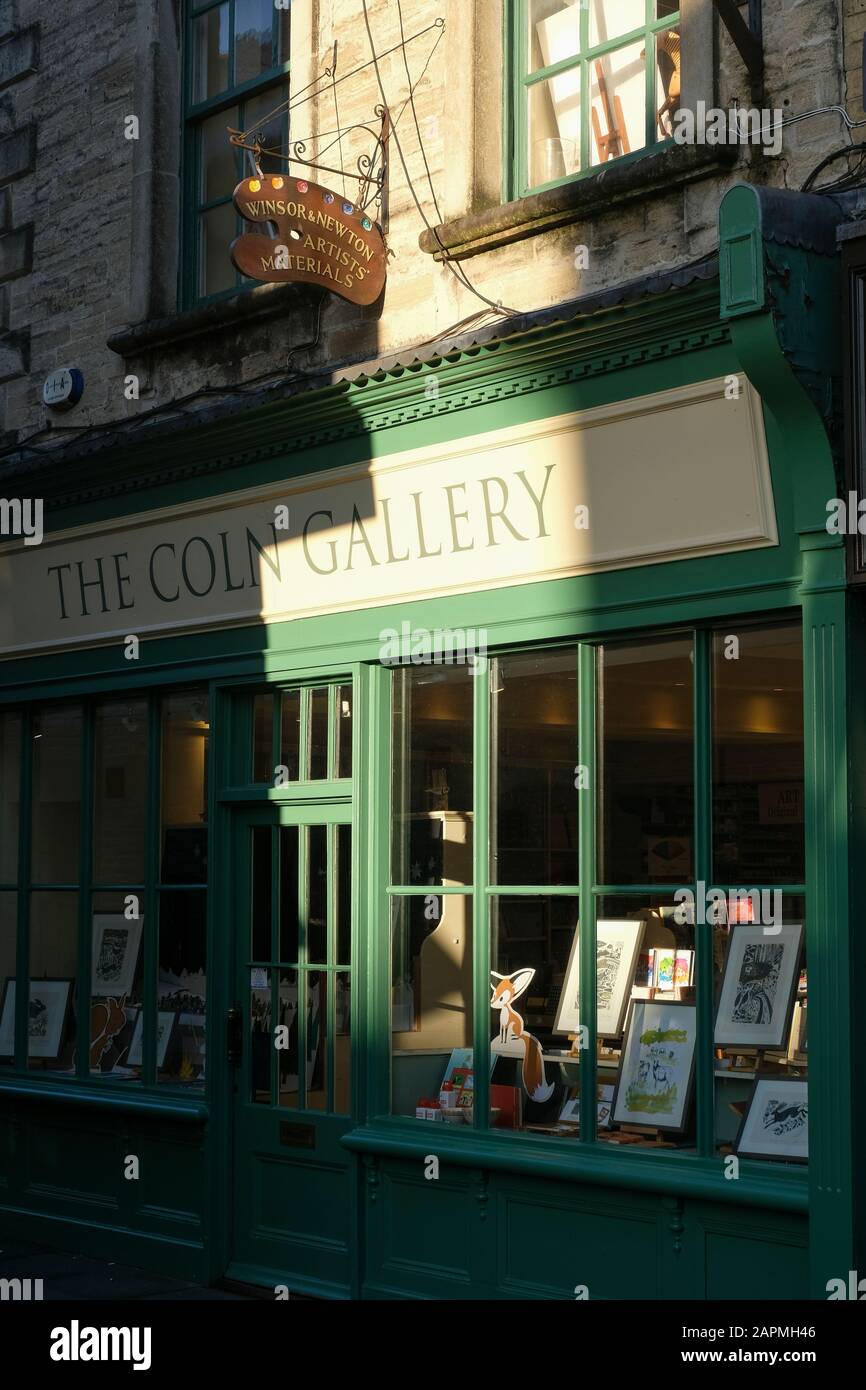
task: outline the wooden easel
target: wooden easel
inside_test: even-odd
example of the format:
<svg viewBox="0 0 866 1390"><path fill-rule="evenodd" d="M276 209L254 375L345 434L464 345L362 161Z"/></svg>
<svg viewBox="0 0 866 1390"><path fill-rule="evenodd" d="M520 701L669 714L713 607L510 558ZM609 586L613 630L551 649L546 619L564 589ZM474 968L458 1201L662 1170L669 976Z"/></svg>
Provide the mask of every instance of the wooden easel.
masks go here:
<svg viewBox="0 0 866 1390"><path fill-rule="evenodd" d="M600 163L630 151L622 105L619 95L615 95L612 110L602 60L596 59L594 66L607 127L607 133L602 133L597 110L593 104L591 115L594 135L599 153Z"/></svg>

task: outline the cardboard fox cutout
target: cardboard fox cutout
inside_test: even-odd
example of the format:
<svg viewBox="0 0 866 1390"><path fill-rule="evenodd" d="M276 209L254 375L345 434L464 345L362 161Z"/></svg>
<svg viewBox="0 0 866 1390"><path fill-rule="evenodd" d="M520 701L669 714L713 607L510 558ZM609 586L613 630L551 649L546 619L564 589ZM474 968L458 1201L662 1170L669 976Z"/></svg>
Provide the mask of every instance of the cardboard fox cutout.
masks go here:
<svg viewBox="0 0 866 1390"><path fill-rule="evenodd" d="M526 991L535 973L534 968L527 968L506 976L491 970L492 987L491 1009L499 1009L500 1026L498 1038L491 1040L503 1044L513 1041L522 1044L523 1050L522 1073L523 1086L530 1099L536 1102L545 1102L553 1095L554 1085L546 1083L542 1050L538 1041L526 1031L522 1017L513 1007L513 1002Z"/></svg>

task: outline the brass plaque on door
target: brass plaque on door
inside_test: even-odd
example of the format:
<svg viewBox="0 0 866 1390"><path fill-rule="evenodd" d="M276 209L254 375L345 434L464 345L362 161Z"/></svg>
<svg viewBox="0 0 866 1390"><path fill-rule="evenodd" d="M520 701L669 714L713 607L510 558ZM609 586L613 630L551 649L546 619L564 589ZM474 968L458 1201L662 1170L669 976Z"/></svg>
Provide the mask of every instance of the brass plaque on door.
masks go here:
<svg viewBox="0 0 866 1390"><path fill-rule="evenodd" d="M281 1144L294 1147L314 1149L316 1145L316 1130L314 1125L296 1122L280 1121L279 1131Z"/></svg>

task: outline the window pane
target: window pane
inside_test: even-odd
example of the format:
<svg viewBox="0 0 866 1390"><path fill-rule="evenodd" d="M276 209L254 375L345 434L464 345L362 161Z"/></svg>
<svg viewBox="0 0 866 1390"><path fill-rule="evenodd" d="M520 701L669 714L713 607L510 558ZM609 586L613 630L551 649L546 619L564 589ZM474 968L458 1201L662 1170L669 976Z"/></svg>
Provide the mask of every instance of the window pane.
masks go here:
<svg viewBox="0 0 866 1390"><path fill-rule="evenodd" d="M307 1010L306 1065L306 1084L305 1109L324 1110L328 1109L327 1083L327 973L319 971L308 971L303 973L306 983Z"/></svg>
<svg viewBox="0 0 866 1390"><path fill-rule="evenodd" d="M310 704L310 766L309 775L312 780L323 779L328 776L328 688L318 688L311 691Z"/></svg>
<svg viewBox="0 0 866 1390"><path fill-rule="evenodd" d="M250 1009L250 1046L251 1050L250 1067L251 1099L253 1103L268 1105L272 1104L271 1087L272 1066L275 1053L275 1037L272 1026L271 972L265 969L255 968L251 970Z"/></svg>
<svg viewBox="0 0 866 1390"><path fill-rule="evenodd" d="M252 848L251 861L251 903L250 926L251 934L250 949L252 960L259 962L271 961L272 881L272 828L268 826L256 826L251 829Z"/></svg>
<svg viewBox="0 0 866 1390"><path fill-rule="evenodd" d="M287 1028L288 1047L277 1051L279 1062L279 1103L281 1107L297 1108L299 1103L298 1034L298 972L294 970L280 971L279 1025Z"/></svg>
<svg viewBox="0 0 866 1390"><path fill-rule="evenodd" d="M14 991L17 951L17 892L1 892L0 897L0 1064L12 1064L14 1052Z"/></svg>
<svg viewBox="0 0 866 1390"><path fill-rule="evenodd" d="M533 187L572 175L580 171L581 130L580 69L575 68L533 85L528 90L528 137L529 183Z"/></svg>
<svg viewBox="0 0 866 1390"><path fill-rule="evenodd" d="M469 668L436 668L403 667L393 673L393 719L394 759L392 799L394 822L392 881L399 884L471 883L473 795L472 776L473 702L474 679Z"/></svg>
<svg viewBox="0 0 866 1390"><path fill-rule="evenodd" d="M90 1075L109 1076L114 1080L138 1080L142 1076L144 932L147 916L141 895L130 893L95 893L92 899L92 964L90 1018Z"/></svg>
<svg viewBox="0 0 866 1390"><path fill-rule="evenodd" d="M729 898L726 922L714 924L716 1001L715 1038L715 1131L718 1151L773 1161L803 1161L808 1153L808 1009L805 940L805 898L773 890L734 902Z"/></svg>
<svg viewBox="0 0 866 1390"><path fill-rule="evenodd" d="M351 1110L351 998L350 977L348 972L340 972L335 975L335 1027L334 1050L334 1096L333 1111L339 1114L349 1114Z"/></svg>
<svg viewBox="0 0 866 1390"><path fill-rule="evenodd" d="M227 203L200 216L200 278L199 291L201 295L210 295L234 287L236 283L236 274L229 257L229 247L237 235L238 220L232 203Z"/></svg>
<svg viewBox="0 0 866 1390"><path fill-rule="evenodd" d="M275 12L273 0L235 0L235 22L234 31L235 53L234 84L239 85L264 73L272 67L272 23Z"/></svg>
<svg viewBox="0 0 866 1390"><path fill-rule="evenodd" d="M148 778L148 705L145 699L99 704L95 711L94 742L93 878L97 883L140 883L144 880Z"/></svg>
<svg viewBox="0 0 866 1390"><path fill-rule="evenodd" d="M280 960L285 963L297 963L299 953L299 828L295 826L281 826L278 831L279 839L280 871Z"/></svg>
<svg viewBox="0 0 866 1390"><path fill-rule="evenodd" d="M256 694L253 704L253 782L263 784L272 783L274 778L272 750L273 738L273 695L263 692Z"/></svg>
<svg viewBox="0 0 866 1390"><path fill-rule="evenodd" d="M533 72L573 56L579 53L581 0L529 0L527 9L528 21L527 39L529 56L529 71Z"/></svg>
<svg viewBox="0 0 866 1390"><path fill-rule="evenodd" d="M205 883L207 876L207 778L209 735L208 697L206 691L184 693L164 698L162 706L162 824L163 842L161 881L167 883Z"/></svg>
<svg viewBox="0 0 866 1390"><path fill-rule="evenodd" d="M562 652L518 655L496 659L492 668L491 720L493 741L491 813L492 853L491 874L492 882L518 884L575 884L578 878L578 792L574 786L577 755L577 653L571 649Z"/></svg>
<svg viewBox="0 0 866 1390"><path fill-rule="evenodd" d="M591 163L596 164L644 148L646 141L646 57L643 42L621 48L592 61L590 66L591 84L590 98L591 110Z"/></svg>
<svg viewBox="0 0 866 1390"><path fill-rule="evenodd" d="M300 744L300 716L301 694L299 690L283 692L281 698L281 745L280 764L288 769L289 780L297 780L299 776Z"/></svg>
<svg viewBox="0 0 866 1390"><path fill-rule="evenodd" d="M341 825L336 827L337 846L337 873L336 896L337 917L336 938L337 963L349 965L351 958L351 880L352 830L350 825Z"/></svg>
<svg viewBox="0 0 866 1390"><path fill-rule="evenodd" d="M238 109L234 107L219 112L203 121L200 127L200 202L204 204L229 196L240 178L239 154L237 149L229 143L226 126L238 127Z"/></svg>
<svg viewBox="0 0 866 1390"><path fill-rule="evenodd" d="M162 1082L192 1086L204 1085L205 1065L206 952L206 892L197 891L169 891L160 893L159 939L158 1014L166 1016L165 1031L169 1034L163 1057L157 1056L157 1079Z"/></svg>
<svg viewBox="0 0 866 1390"><path fill-rule="evenodd" d="M21 739L21 715L11 712L0 714L0 882L16 882L18 877L18 847Z"/></svg>
<svg viewBox="0 0 866 1390"><path fill-rule="evenodd" d="M680 30L676 27L656 34L656 60L657 70L656 83L657 139L665 139L673 135L673 122L680 105L681 79Z"/></svg>
<svg viewBox="0 0 866 1390"><path fill-rule="evenodd" d="M599 692L599 741L602 781L600 882L611 884L637 884L645 882L687 882L692 878L694 781L693 720L693 649L690 637L637 643L605 644L600 653Z"/></svg>
<svg viewBox="0 0 866 1390"><path fill-rule="evenodd" d="M713 641L713 774L714 876L724 882L748 887L775 883L802 883L805 877L802 632L799 624L716 632Z"/></svg>
<svg viewBox="0 0 866 1390"><path fill-rule="evenodd" d="M559 1002L572 945L577 939L578 899L561 897L496 897L490 903L491 976L491 1104L494 1127L508 1128L557 1127L564 1112L563 1134L577 1133L565 1103L572 1089L579 1085L579 1059L564 1060L570 1049L567 1023L559 1018Z"/></svg>
<svg viewBox="0 0 866 1390"><path fill-rule="evenodd" d="M589 16L589 42L591 47L602 44L644 26L646 19L646 0L588 0Z"/></svg>
<svg viewBox="0 0 866 1390"><path fill-rule="evenodd" d="M195 102L200 102L223 91L228 87L229 5L224 4L193 20L192 42L193 56L193 98Z"/></svg>
<svg viewBox="0 0 866 1390"><path fill-rule="evenodd" d="M452 1063L457 1059L471 1082L473 1037L472 976L472 899L466 895L395 898L392 903L392 1112L414 1117L425 1099L438 1114L440 1090ZM471 1087L467 1087L465 1100L471 1099ZM461 1124L465 1119L465 1109L461 1106Z"/></svg>
<svg viewBox="0 0 866 1390"><path fill-rule="evenodd" d="M286 110L279 110L288 99L288 84L283 81L274 84L262 92L244 102L242 109L242 127L248 134L250 142L258 141L264 150L285 151L288 141L288 114ZM260 158L261 171L266 174L286 174L288 169L286 162L278 153L263 153Z"/></svg>
<svg viewBox="0 0 866 1390"><path fill-rule="evenodd" d="M33 740L32 881L38 883L77 883L79 876L79 846L81 803L81 744L82 716L80 706L67 706L38 711L33 720Z"/></svg>
<svg viewBox="0 0 866 1390"><path fill-rule="evenodd" d="M73 1073L75 1065L75 1029L78 935L78 895L74 892L31 893L30 904L30 994L28 1010L28 1047L29 1065L32 1069Z"/></svg>
<svg viewBox="0 0 866 1390"><path fill-rule="evenodd" d="M326 965L328 960L327 935L327 875L328 827L319 824L308 828L307 903L307 962Z"/></svg>
<svg viewBox="0 0 866 1390"><path fill-rule="evenodd" d="M337 756L338 760L337 773L338 778L347 778L352 776L352 719L353 693L352 684L337 687Z"/></svg>

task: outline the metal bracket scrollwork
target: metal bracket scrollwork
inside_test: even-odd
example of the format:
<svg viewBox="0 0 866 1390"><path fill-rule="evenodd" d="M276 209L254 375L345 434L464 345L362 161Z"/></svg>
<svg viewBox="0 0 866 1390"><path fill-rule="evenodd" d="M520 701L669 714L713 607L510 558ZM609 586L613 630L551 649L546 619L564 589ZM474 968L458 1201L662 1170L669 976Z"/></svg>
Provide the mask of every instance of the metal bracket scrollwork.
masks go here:
<svg viewBox="0 0 866 1390"><path fill-rule="evenodd" d="M488 1184L489 1180L489 1172L482 1170L477 1174L476 1179L477 1188L476 1197L479 1207L479 1217L482 1221L486 1220L489 1200Z"/></svg>
<svg viewBox="0 0 866 1390"><path fill-rule="evenodd" d="M380 1177L379 1158L375 1155L366 1155L363 1160L364 1166L366 1173L366 1179L371 1203L376 1203L380 1184Z"/></svg>

